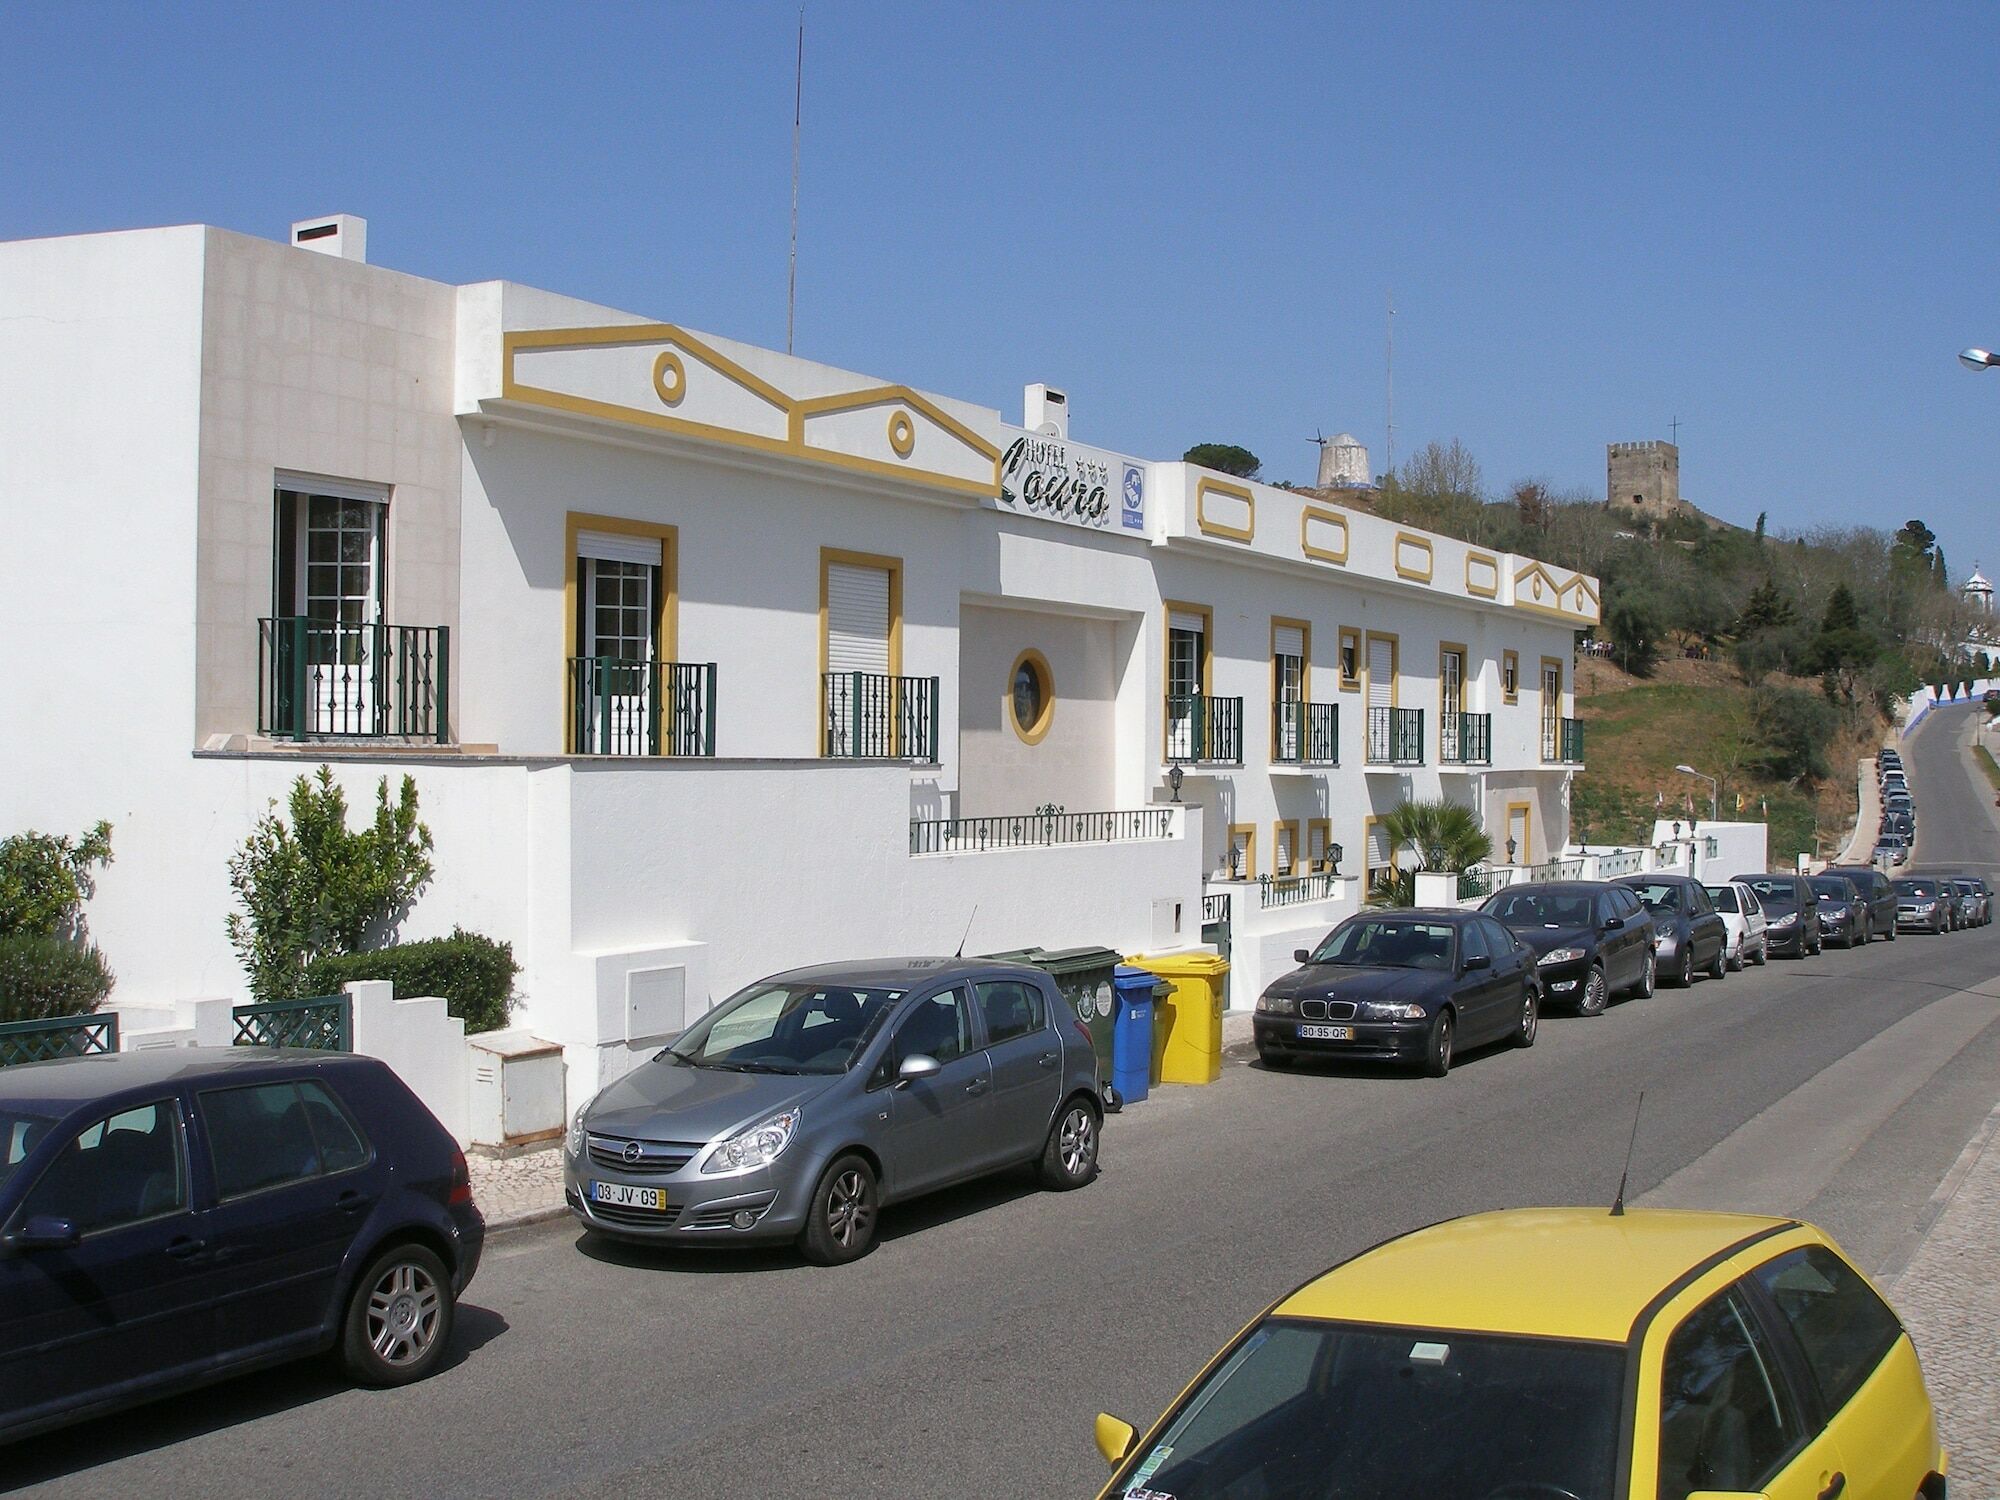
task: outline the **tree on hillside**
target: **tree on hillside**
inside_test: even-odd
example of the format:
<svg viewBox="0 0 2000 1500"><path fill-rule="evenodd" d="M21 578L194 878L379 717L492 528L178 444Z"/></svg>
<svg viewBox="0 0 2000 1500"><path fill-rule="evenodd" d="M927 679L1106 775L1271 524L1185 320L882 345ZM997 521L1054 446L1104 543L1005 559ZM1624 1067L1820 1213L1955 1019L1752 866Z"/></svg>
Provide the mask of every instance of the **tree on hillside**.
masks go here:
<svg viewBox="0 0 2000 1500"><path fill-rule="evenodd" d="M1607 599L1604 613L1605 633L1612 643L1614 660L1628 673L1642 677L1650 674L1658 653L1659 614L1656 602L1650 594L1622 588Z"/></svg>
<svg viewBox="0 0 2000 1500"><path fill-rule="evenodd" d="M1770 774L1786 781L1811 783L1824 777L1829 771L1826 748L1835 733L1836 721L1833 708L1820 698L1797 689L1783 688L1761 694L1757 709L1758 726L1765 743L1765 765Z"/></svg>
<svg viewBox="0 0 2000 1500"><path fill-rule="evenodd" d="M1509 499L1515 508L1519 525L1524 531L1543 532L1547 530L1550 521L1553 499L1547 486L1539 480L1530 479L1517 483Z"/></svg>
<svg viewBox="0 0 2000 1500"><path fill-rule="evenodd" d="M1222 443L1199 443L1189 448L1183 455L1184 461L1243 478L1255 479L1261 471L1261 463L1257 456L1249 450L1238 445Z"/></svg>
<svg viewBox="0 0 2000 1500"><path fill-rule="evenodd" d="M1874 634L1863 628L1854 596L1845 584L1840 584L1832 591L1814 643L1814 659L1819 672L1840 678L1838 696L1845 701L1854 701L1855 679L1879 656L1880 648Z"/></svg>

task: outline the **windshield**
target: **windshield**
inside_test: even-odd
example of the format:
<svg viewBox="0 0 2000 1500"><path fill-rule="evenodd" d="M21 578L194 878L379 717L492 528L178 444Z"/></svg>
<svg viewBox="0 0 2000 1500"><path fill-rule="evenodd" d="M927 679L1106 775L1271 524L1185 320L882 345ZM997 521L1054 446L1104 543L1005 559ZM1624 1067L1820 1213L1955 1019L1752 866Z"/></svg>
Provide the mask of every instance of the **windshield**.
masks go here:
<svg viewBox="0 0 2000 1500"><path fill-rule="evenodd" d="M4 1187L31 1151L38 1145L54 1122L53 1118L22 1112L10 1105L0 1104L0 1189Z"/></svg>
<svg viewBox="0 0 2000 1500"><path fill-rule="evenodd" d="M1733 886L1707 886L1705 888L1718 911L1732 913L1738 912L1738 899Z"/></svg>
<svg viewBox="0 0 2000 1500"><path fill-rule="evenodd" d="M754 1072L837 1074L851 1066L904 990L808 983L756 985L730 998L696 1023L659 1056L695 1066Z"/></svg>
<svg viewBox="0 0 2000 1500"><path fill-rule="evenodd" d="M1810 882L1820 900L1839 900L1844 901L1853 899L1854 893L1849 883L1842 878L1821 876L1813 878Z"/></svg>
<svg viewBox="0 0 2000 1500"><path fill-rule="evenodd" d="M1493 1495L1608 1497L1613 1493L1623 1349L1608 1345L1435 1331L1389 1330L1270 1318L1259 1326L1185 1402L1160 1437L1119 1480L1116 1494L1192 1500L1308 1500L1335 1494L1346 1500L1480 1500Z"/></svg>
<svg viewBox="0 0 2000 1500"><path fill-rule="evenodd" d="M1937 888L1933 881L1918 879L1901 879L1892 883L1896 894L1924 898L1934 898L1937 894Z"/></svg>
<svg viewBox="0 0 2000 1500"><path fill-rule="evenodd" d="M1451 924L1357 916L1335 930L1313 955L1313 962L1326 964L1445 970L1452 964L1452 929Z"/></svg>
<svg viewBox="0 0 2000 1500"><path fill-rule="evenodd" d="M1789 905L1796 901L1796 891L1793 881L1764 878L1744 882L1765 903L1776 902Z"/></svg>
<svg viewBox="0 0 2000 1500"><path fill-rule="evenodd" d="M1682 894L1678 886L1664 883L1631 886L1647 909L1655 911L1678 912L1681 908Z"/></svg>
<svg viewBox="0 0 2000 1500"><path fill-rule="evenodd" d="M1585 895L1509 890L1493 898L1486 907L1486 913L1511 926L1542 926L1552 928L1582 927L1591 925L1591 898Z"/></svg>

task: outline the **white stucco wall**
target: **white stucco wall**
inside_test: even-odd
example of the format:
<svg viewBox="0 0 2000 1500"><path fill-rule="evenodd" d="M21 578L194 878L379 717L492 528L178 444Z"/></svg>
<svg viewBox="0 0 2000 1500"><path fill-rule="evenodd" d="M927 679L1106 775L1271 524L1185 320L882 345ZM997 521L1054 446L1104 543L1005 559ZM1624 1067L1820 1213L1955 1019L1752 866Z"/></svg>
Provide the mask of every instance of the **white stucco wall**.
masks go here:
<svg viewBox="0 0 2000 1500"><path fill-rule="evenodd" d="M1114 770L1120 751L1116 722L1115 626L1112 621L1066 616L1052 612L962 605L960 621L959 696L960 810L963 817L1015 814L1052 802L1078 813L1116 807ZM1044 735L1032 744L1017 733L1009 706L1014 666L1024 651L1038 651L1049 669L1053 706Z"/></svg>

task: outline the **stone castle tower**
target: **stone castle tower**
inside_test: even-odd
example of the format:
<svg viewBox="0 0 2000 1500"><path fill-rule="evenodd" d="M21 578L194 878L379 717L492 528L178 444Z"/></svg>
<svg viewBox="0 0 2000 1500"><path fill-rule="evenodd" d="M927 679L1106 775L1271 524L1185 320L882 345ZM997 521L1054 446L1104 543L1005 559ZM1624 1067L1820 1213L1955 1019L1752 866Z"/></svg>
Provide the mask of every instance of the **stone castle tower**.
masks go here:
<svg viewBox="0 0 2000 1500"><path fill-rule="evenodd" d="M1607 507L1637 517L1658 521L1692 513L1692 508L1679 497L1678 446L1665 441L1611 443L1607 445Z"/></svg>

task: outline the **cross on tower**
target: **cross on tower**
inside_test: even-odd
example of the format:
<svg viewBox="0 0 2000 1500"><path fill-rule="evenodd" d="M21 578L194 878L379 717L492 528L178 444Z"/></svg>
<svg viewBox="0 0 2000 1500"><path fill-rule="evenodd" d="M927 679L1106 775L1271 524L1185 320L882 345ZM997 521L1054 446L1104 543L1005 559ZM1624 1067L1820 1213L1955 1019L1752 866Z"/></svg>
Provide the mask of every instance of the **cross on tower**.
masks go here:
<svg viewBox="0 0 2000 1500"><path fill-rule="evenodd" d="M1672 440L1675 446L1678 446L1678 428L1680 424L1677 414L1670 423L1670 427L1672 432Z"/></svg>

